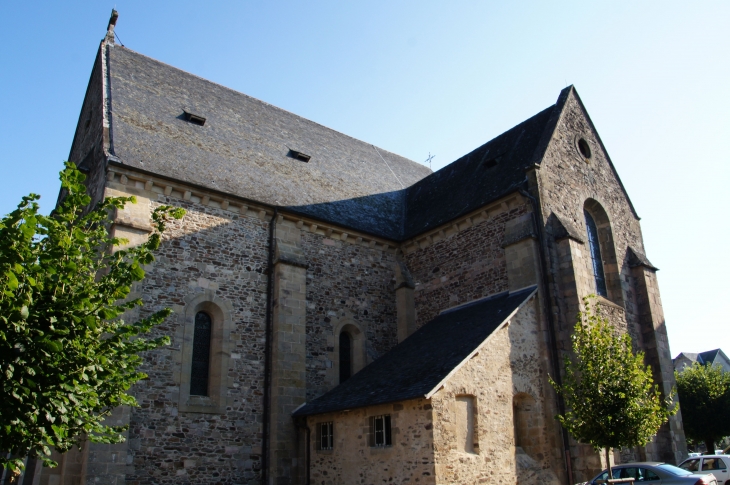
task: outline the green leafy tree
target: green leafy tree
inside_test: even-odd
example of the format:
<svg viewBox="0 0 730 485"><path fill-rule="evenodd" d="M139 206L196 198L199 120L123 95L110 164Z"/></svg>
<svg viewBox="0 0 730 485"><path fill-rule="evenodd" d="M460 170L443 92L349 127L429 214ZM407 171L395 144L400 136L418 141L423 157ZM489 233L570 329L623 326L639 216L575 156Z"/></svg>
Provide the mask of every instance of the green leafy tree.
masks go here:
<svg viewBox="0 0 730 485"><path fill-rule="evenodd" d="M85 176L69 162L60 175L64 197L51 216L40 215L36 195L25 196L17 209L0 220L0 439L0 464L15 472L22 468L24 456L36 457L49 466L57 465L50 459L51 447L63 453L86 437L93 442L114 443L123 441L124 427L104 426L103 421L118 405L136 405L135 399L126 393L130 386L147 375L136 370L142 361L139 353L167 344L169 337L147 338L142 337L171 313L169 309L162 310L129 325L120 318L124 313L142 305L140 299L127 299L133 283L141 281L145 274L143 267L154 260L152 252L158 248L168 218L181 218L185 211L166 206L156 209L152 215L153 231L145 243L131 249L112 251L113 247L126 242L109 234L111 212L135 201L133 197L107 198L90 211L84 182Z"/></svg>
<svg viewBox="0 0 730 485"><path fill-rule="evenodd" d="M556 417L560 422L577 441L590 444L598 451L604 449L607 464L611 449L646 445L677 408L672 403L672 396L662 399L658 387L654 383L650 367L645 365L643 352L633 353L631 338L628 334L617 335L615 330L597 308L593 311L591 302L595 297L591 296L584 299L586 311L580 313L572 338L573 360L566 357L566 370L563 385L551 381L557 392L563 396L568 411ZM608 466L611 479L611 470Z"/></svg>
<svg viewBox="0 0 730 485"><path fill-rule="evenodd" d="M730 372L724 372L720 366L703 365L696 363L680 372L675 372L679 397L682 407L682 418L686 436L696 442L704 441L708 452L714 452L716 442L725 436L730 435Z"/></svg>

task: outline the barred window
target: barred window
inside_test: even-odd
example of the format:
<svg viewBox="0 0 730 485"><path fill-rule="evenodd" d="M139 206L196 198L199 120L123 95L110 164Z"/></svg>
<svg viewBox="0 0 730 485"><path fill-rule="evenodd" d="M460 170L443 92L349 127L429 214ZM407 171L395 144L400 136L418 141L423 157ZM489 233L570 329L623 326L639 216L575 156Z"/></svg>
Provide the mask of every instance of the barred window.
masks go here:
<svg viewBox="0 0 730 485"><path fill-rule="evenodd" d="M318 423L318 450L332 450L334 441L333 440L333 422Z"/></svg>
<svg viewBox="0 0 730 485"><path fill-rule="evenodd" d="M379 416L372 416L369 418L370 422L370 435L369 439L371 447L384 447L392 445L391 432L391 415L381 415Z"/></svg>
<svg viewBox="0 0 730 485"><path fill-rule="evenodd" d="M593 218L588 212L584 210L584 214L586 222L588 241L594 274L597 294L602 296L607 297L607 291L600 245L597 226Z"/></svg>
<svg viewBox="0 0 730 485"><path fill-rule="evenodd" d="M208 396L209 392L209 377L211 336L212 324L211 318L206 312L197 312L195 319L195 324L193 344L192 359L190 381L190 395Z"/></svg>
<svg viewBox="0 0 730 485"><path fill-rule="evenodd" d="M339 341L339 365L340 383L345 382L352 374L352 340L350 335L346 331L340 332Z"/></svg>

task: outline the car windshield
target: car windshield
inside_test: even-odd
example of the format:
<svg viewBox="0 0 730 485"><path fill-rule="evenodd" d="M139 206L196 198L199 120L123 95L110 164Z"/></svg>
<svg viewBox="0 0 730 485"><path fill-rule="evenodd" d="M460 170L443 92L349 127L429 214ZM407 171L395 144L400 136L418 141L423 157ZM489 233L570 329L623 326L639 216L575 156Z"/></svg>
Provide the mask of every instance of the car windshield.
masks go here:
<svg viewBox="0 0 730 485"><path fill-rule="evenodd" d="M678 476L683 476L690 475L692 472L680 468L673 465L667 464L666 463L658 465L658 469L659 468L673 475Z"/></svg>

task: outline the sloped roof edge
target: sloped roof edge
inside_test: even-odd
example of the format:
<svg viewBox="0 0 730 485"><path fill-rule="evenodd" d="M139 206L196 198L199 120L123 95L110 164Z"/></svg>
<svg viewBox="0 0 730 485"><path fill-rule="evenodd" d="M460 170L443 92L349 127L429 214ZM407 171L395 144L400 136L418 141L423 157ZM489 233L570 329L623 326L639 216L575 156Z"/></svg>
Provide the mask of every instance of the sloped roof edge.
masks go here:
<svg viewBox="0 0 730 485"><path fill-rule="evenodd" d="M601 138L576 89L571 85L570 87L575 97L599 144L602 150L605 155L611 169L628 203L633 215L637 220L641 219L636 211L634 206L623 184L607 150Z"/></svg>
<svg viewBox="0 0 730 485"><path fill-rule="evenodd" d="M575 88L571 85L561 90L549 120L546 125L541 138L533 154L532 163L539 165L544 157L546 151L552 139L559 121L562 115L570 93Z"/></svg>
<svg viewBox="0 0 730 485"><path fill-rule="evenodd" d="M437 390L490 340L490 336L505 325L536 293L537 287L532 286L511 292L502 292L442 313L388 352L343 383L294 411L292 416L308 416L359 408L419 398L429 397Z"/></svg>
<svg viewBox="0 0 730 485"><path fill-rule="evenodd" d="M533 285L525 289L532 290L517 307L508 315L503 319L502 323L495 328L489 336L468 355L445 377L424 396L425 398L429 399L452 377L472 358L485 347L497 332L502 328L508 324L511 320L537 292L537 285ZM526 290L524 289L515 291L517 292Z"/></svg>

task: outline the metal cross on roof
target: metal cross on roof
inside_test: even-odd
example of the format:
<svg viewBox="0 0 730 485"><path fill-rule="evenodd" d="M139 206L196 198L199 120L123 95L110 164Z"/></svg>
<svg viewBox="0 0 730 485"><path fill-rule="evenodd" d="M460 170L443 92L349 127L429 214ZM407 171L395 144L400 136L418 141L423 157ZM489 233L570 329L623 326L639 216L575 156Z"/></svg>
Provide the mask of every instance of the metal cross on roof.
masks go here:
<svg viewBox="0 0 730 485"><path fill-rule="evenodd" d="M432 169L431 164L432 159L436 156L435 155L431 155L429 151L429 155L426 161L429 165L429 168Z"/></svg>

